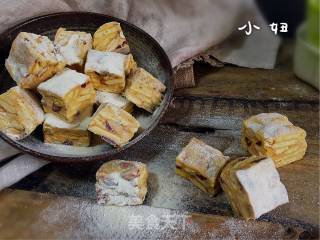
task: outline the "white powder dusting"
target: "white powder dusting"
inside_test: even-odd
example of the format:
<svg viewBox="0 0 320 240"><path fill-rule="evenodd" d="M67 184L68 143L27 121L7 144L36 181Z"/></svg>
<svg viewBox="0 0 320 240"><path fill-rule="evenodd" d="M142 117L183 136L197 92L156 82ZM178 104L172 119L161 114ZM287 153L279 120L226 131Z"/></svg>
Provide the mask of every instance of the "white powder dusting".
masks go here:
<svg viewBox="0 0 320 240"><path fill-rule="evenodd" d="M55 63L58 62L58 55L55 53L53 44L48 37L35 34L31 33L21 32L17 36L12 45L9 57L5 60L5 65L9 72L12 78L18 83L22 78L26 78L29 73L29 67L34 63L36 56L30 53L30 49L31 49L38 54L41 54L45 60L51 63Z"/></svg>
<svg viewBox="0 0 320 240"><path fill-rule="evenodd" d="M118 76L123 77L125 73L125 63L127 56L127 55L122 54L114 52L104 52L90 49L88 52L87 59L85 66L85 72L96 72L103 75L108 74L113 74Z"/></svg>
<svg viewBox="0 0 320 240"><path fill-rule="evenodd" d="M47 61L56 61L56 57L53 52L54 52L54 46L50 39L46 36L43 36L31 33L21 32L23 33L19 33L23 36L22 37L23 44L25 44L30 48L34 48L38 53L42 54Z"/></svg>
<svg viewBox="0 0 320 240"><path fill-rule="evenodd" d="M54 42L56 47L63 57L67 64L67 65L80 64L82 65L86 54L86 52L85 51L82 57L81 54L84 49L85 50L92 48L92 37L90 33L75 31L67 31L64 29L59 29Z"/></svg>
<svg viewBox="0 0 320 240"><path fill-rule="evenodd" d="M130 103L127 99L118 94L106 92L98 91L96 93L96 102L100 104L105 103L109 103L121 108L125 107L126 105Z"/></svg>
<svg viewBox="0 0 320 240"><path fill-rule="evenodd" d="M138 197L139 191L139 189L137 185L138 183L138 178L136 178L130 181L125 180L120 174L119 172L114 172L110 174L109 174L106 180L100 180L96 185L97 189L101 191L100 195L108 196L108 199L107 204L112 205L122 206L126 205L130 205L134 202L140 202L140 198ZM111 186L107 185L105 181L112 181L114 185L115 186Z"/></svg>
<svg viewBox="0 0 320 240"><path fill-rule="evenodd" d="M53 201L43 209L38 212L39 217L35 218L33 224L28 226L31 232L37 232L37 237L41 238L70 239L187 239L250 239L254 240L263 239L281 239L287 236L284 229L281 225L264 222L255 222L250 224L242 220L217 216L204 215L200 216L189 213L190 212L143 206L126 207L104 206L100 206L91 201L78 200L67 198L58 198Z"/></svg>
<svg viewBox="0 0 320 240"><path fill-rule="evenodd" d="M40 91L46 91L54 94L58 96L63 97L73 89L84 84L89 81L89 77L86 75L67 68L62 72L57 74L53 77L45 82L41 83L38 87L39 92Z"/></svg>
<svg viewBox="0 0 320 240"><path fill-rule="evenodd" d="M283 134L287 134L295 131L296 129L292 128L293 124L290 122L286 116L276 113L260 113L262 114L255 115L244 121L245 126L250 129L255 133L261 132L260 133L266 138L274 138L278 136Z"/></svg>
<svg viewBox="0 0 320 240"><path fill-rule="evenodd" d="M289 202L287 190L280 180L280 176L275 167L273 160L268 158L263 160L249 168L244 170L239 170L235 173L239 181L248 195L249 200L251 205L254 212L255 218L259 218L263 214L268 212L285 203Z"/></svg>
<svg viewBox="0 0 320 240"><path fill-rule="evenodd" d="M280 124L269 124L271 125L267 125L264 129L264 136L267 138L274 138L278 136L295 133L297 129L291 124L286 125Z"/></svg>
<svg viewBox="0 0 320 240"><path fill-rule="evenodd" d="M53 44L49 38L45 36L42 36L34 34L31 33L30 35L31 41L27 41L27 44L30 44L31 49L32 48L36 47L36 51L37 51L45 56L43 57L49 61L56 61L56 58L54 54L53 53L54 49L54 45ZM38 44L35 44L36 43Z"/></svg>
<svg viewBox="0 0 320 240"><path fill-rule="evenodd" d="M104 152L106 148L113 148L107 144L103 144L90 147L68 146L70 145L52 144L44 143L39 146L39 150L40 149L47 154L51 154L50 155L59 157L60 153L63 156L71 156L69 157L77 156L81 156L85 157L86 156L90 156L101 153L103 150Z"/></svg>
<svg viewBox="0 0 320 240"><path fill-rule="evenodd" d="M41 232L45 233L52 226L56 226L60 230L54 232L52 237L58 239L129 239L150 239L151 236L154 239L163 239L174 236L173 234L175 231L168 226L161 227L164 229L149 229L149 226L146 221L151 216L155 216L160 219L164 216L176 214L171 210L152 208L146 206L126 207L103 206L99 206L91 202L83 202L81 203L73 202L72 206L66 201L57 200L41 212L39 220L34 223L31 227L31 229L36 229L41 225ZM181 222L179 226L175 226L182 229ZM132 220L136 218L136 222Z"/></svg>
<svg viewBox="0 0 320 240"><path fill-rule="evenodd" d="M45 119L44 124L45 124L49 126L64 129L74 129L87 130L88 126L89 123L91 118L87 118L80 122L72 123L68 123L51 113L47 113L45 116Z"/></svg>
<svg viewBox="0 0 320 240"><path fill-rule="evenodd" d="M82 62L82 60L79 55L80 55L80 47L82 46L78 46L78 43L80 39L80 36L75 34L71 36L70 37L66 45L61 45L58 43L57 42L57 46L64 59L68 65L78 64Z"/></svg>
<svg viewBox="0 0 320 240"><path fill-rule="evenodd" d="M10 73L10 74L14 81L16 81L18 84L20 80L28 75L28 68L26 64L19 63L13 56L9 56L5 61L5 66Z"/></svg>

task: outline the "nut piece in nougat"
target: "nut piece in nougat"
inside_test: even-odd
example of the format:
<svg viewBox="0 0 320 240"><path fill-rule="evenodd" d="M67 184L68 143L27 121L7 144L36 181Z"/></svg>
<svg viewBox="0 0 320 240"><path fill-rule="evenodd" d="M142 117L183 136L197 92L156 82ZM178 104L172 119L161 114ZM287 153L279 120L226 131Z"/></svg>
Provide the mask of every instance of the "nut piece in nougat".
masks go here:
<svg viewBox="0 0 320 240"><path fill-rule="evenodd" d="M86 117L82 113L88 109L92 107L95 102L96 94L94 89L92 85L89 80L88 76L66 68L64 71L56 75L47 81L39 85L38 88L39 93L42 95L42 103L45 113L52 113L63 119L65 121L70 122L79 121Z"/></svg>
<svg viewBox="0 0 320 240"><path fill-rule="evenodd" d="M176 158L176 173L181 176L189 180L198 187L211 195L215 195L220 189L218 178L221 170L230 157L223 155L220 151L206 144L200 140L195 138L192 138L188 145L184 147L180 154Z"/></svg>
<svg viewBox="0 0 320 240"><path fill-rule="evenodd" d="M73 146L79 146L86 147L90 145L90 132L86 129L88 129L88 125L90 121L90 117L85 119L80 122L70 123L64 121L53 114L49 113L46 114L43 126L44 140L45 143L56 144L61 144Z"/></svg>
<svg viewBox="0 0 320 240"><path fill-rule="evenodd" d="M96 186L97 200L99 204L104 205L115 205L119 206L130 205L137 205L142 204L145 198L147 191L147 183L148 173L146 165L142 163L133 161L117 160L112 160L102 165L99 169L96 174Z"/></svg>
<svg viewBox="0 0 320 240"><path fill-rule="evenodd" d="M142 68L137 68L132 71L127 80L127 84L124 92L124 96L131 102L140 108L142 108L149 112L153 112L160 104L163 98L163 92L165 92L166 88L164 84Z"/></svg>
<svg viewBox="0 0 320 240"><path fill-rule="evenodd" d="M289 202L287 191L285 187L280 180L279 174L272 159L261 156L252 156L248 158L240 158L229 162L222 171L220 179L221 186L227 197L235 214L247 220L251 219L255 219L281 205Z"/></svg>
<svg viewBox="0 0 320 240"><path fill-rule="evenodd" d="M120 23L116 22L110 22L104 24L97 29L93 36L93 48L100 51L111 51L126 54L130 52L129 46L121 28Z"/></svg>
<svg viewBox="0 0 320 240"><path fill-rule="evenodd" d="M64 68L65 64L61 55L57 53L55 49L53 44L48 37L44 36L37 35L32 33L20 32L13 42L10 52L9 57L6 59L5 64L6 68L13 79L17 84L23 88L30 89L35 89L41 82L45 81Z"/></svg>
<svg viewBox="0 0 320 240"><path fill-rule="evenodd" d="M252 155L263 156L267 156L273 159L277 167L283 166L298 160L302 159L305 154L307 147L305 130L293 125L288 119L287 117L278 113L262 113L251 117L243 122L241 143Z"/></svg>
<svg viewBox="0 0 320 240"><path fill-rule="evenodd" d="M95 134L101 136L103 140L114 146L118 146L122 147L130 141L138 130L140 126L139 122L129 113L122 109L114 105L110 104L101 104L93 116L88 129Z"/></svg>
<svg viewBox="0 0 320 240"><path fill-rule="evenodd" d="M132 69L136 67L135 63L131 55L126 55L118 53L112 52L104 52L93 50L89 50L85 67L85 73L89 76L94 88L101 91L105 91L115 93L120 93L124 90L126 82L125 81L126 73L132 72Z"/></svg>
<svg viewBox="0 0 320 240"><path fill-rule="evenodd" d="M130 113L134 110L133 109L134 105L125 98L118 94L106 92L98 91L96 93L96 103L99 105L105 103L112 104L123 109L124 110Z"/></svg>
<svg viewBox="0 0 320 240"><path fill-rule="evenodd" d="M33 94L26 90L18 86L17 86L10 89L6 92L0 95L0 130L9 137L16 140L19 140L24 138L31 134L35 129L35 128L43 122L44 118L44 114L42 109L38 100Z"/></svg>
<svg viewBox="0 0 320 240"><path fill-rule="evenodd" d="M83 66L87 55L88 50L92 48L92 37L90 33L83 32L77 31L68 31L64 28L59 28L56 33L54 43L58 52L62 55L67 65L74 68L79 69Z"/></svg>

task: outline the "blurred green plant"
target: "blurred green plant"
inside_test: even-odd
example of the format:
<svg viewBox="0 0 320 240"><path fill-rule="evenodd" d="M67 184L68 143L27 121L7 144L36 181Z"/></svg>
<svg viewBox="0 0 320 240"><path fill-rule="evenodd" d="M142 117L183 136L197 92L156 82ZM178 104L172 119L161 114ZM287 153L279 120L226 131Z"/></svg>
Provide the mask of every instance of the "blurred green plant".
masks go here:
<svg viewBox="0 0 320 240"><path fill-rule="evenodd" d="M319 24L320 2L319 0L318 0L308 0L307 4L307 10L306 29L306 35L307 41L315 46L315 47L320 48L320 42L319 37L320 39Z"/></svg>

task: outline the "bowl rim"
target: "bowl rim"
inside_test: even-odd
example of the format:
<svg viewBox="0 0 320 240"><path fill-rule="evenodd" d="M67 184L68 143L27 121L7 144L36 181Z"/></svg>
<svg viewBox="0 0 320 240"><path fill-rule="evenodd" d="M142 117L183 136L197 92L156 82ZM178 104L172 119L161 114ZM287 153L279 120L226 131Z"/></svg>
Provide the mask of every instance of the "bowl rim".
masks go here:
<svg viewBox="0 0 320 240"><path fill-rule="evenodd" d="M173 76L173 69L170 61L168 56L164 50L158 42L149 34L140 28L131 23L116 17L105 14L91 12L81 11L71 11L69 12L58 12L47 14L37 16L25 19L17 23L13 26L5 30L0 33L0 39L3 39L10 35L11 32L31 23L50 18L55 17L67 16L74 15L83 15L95 17L103 17L109 19L108 21L116 21L125 24L139 32L147 37L156 47L162 56L163 57L162 61L164 61L168 68L168 83L166 83L166 92L164 96L163 103L161 110L158 115L150 125L148 128L147 128L127 144L122 147L114 148L110 151L90 156L57 156L39 152L33 149L31 149L22 145L17 141L10 138L0 131L0 137L6 142L15 148L25 153L39 158L48 160L53 162L70 163L81 163L104 160L109 160L112 156L121 152L129 148L134 145L141 140L151 132L158 124L161 119L168 108L173 96L174 87Z"/></svg>

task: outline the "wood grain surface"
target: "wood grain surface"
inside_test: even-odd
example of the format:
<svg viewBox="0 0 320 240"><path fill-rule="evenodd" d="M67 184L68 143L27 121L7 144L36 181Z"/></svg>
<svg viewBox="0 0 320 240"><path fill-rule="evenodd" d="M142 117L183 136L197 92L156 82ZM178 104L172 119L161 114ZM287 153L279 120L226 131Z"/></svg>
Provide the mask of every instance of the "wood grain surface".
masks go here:
<svg viewBox="0 0 320 240"><path fill-rule="evenodd" d="M202 64L197 66L196 72L196 87L192 88L179 89L175 93L176 96L211 97L237 99L248 99L260 101L262 100L275 101L291 101L314 102L319 102L319 92L310 85L298 79L292 71L292 58L294 43L292 42L286 42L280 50L276 68L272 70L260 69L254 69L242 68L231 66L226 66L222 68L217 68L213 70L210 66Z"/></svg>
<svg viewBox="0 0 320 240"><path fill-rule="evenodd" d="M145 206L129 207L113 207L99 206L93 201L78 198L68 197L60 197L49 194L42 194L16 190L14 191L7 190L0 193L0 206L1 218L6 220L0 226L1 239L8 239L16 238L25 239L128 239L170 239L241 239L298 239L305 234L303 229L294 227L290 228L277 224L265 222L248 222L230 217L207 215L200 215L182 211L165 209L159 209ZM131 216L140 217L147 220L151 217L159 219L160 225L152 224L145 221L136 221ZM169 224L166 219L171 219Z"/></svg>

